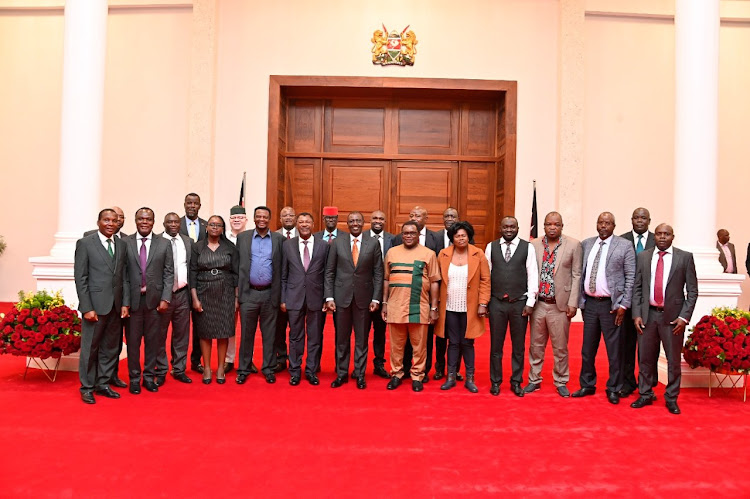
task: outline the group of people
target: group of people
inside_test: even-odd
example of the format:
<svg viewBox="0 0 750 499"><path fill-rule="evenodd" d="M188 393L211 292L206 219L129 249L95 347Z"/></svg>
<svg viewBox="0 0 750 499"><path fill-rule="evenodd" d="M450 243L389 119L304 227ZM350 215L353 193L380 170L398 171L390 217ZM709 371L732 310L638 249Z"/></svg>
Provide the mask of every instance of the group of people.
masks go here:
<svg viewBox="0 0 750 499"><path fill-rule="evenodd" d="M337 207L323 208L324 230L313 233L314 215L285 207L280 212L280 230L270 231L272 209L261 205L253 210L254 229L246 230L247 214L242 206L231 208L229 227L221 216L199 219L200 197L192 192L185 197L185 215L166 214L161 235L154 234L155 214L147 207L135 213L137 233L126 237L120 231L125 219L119 207L100 211L97 228L78 241L75 258L75 278L83 321L80 373L82 401L95 404L94 394L119 399L111 384L139 394L141 386L154 393L165 381L168 369L166 339L171 324L171 374L178 382L191 383L186 372L192 322L191 370L201 373L203 383L222 383L237 362L236 384L244 384L252 373L260 371L267 383L276 383L276 373L288 370L292 387L300 384L303 373L308 383L318 386L325 320L331 314L335 331L336 389L354 378L358 389L365 389L369 338L372 329L373 374L388 379L387 390L398 389L408 372L413 391L422 391L434 364L433 380L445 379L440 389L451 390L462 380L466 389L476 394L474 340L484 334L488 317L490 333L490 394L499 396L503 377L503 347L508 330L512 339L510 391L520 398L541 389L544 355L548 341L552 343L554 384L560 397L586 397L596 392L595 356L603 336L608 358L607 400L614 404L638 390L639 396L630 406L638 409L653 403L660 341L668 359L669 378L664 397L668 411L679 415L680 360L683 337L697 300L697 281L692 254L673 247L673 229L664 223L649 232L650 214L644 207L633 211L631 231L615 237L615 217L607 211L597 217L597 235L581 242L563 234L563 216L553 211L544 218L544 237L528 241L519 238L518 220L509 216L500 220L500 237L481 249L474 245L474 228L452 207L443 211L444 230L427 230L428 211L416 205L396 236L385 231L385 213L372 211L367 232L362 212L348 213L345 231L340 230ZM584 319L580 388L571 394L567 387L569 379L568 344L570 322L580 308ZM124 330L127 341L129 384L116 374ZM259 371L253 364L256 329L262 336L262 364ZM527 327L530 323L528 383L523 387ZM390 370L385 369L386 323L390 342ZM210 368L214 339L217 357L215 377ZM235 334L238 317L240 324L239 352L237 356ZM635 378L637 344L639 376Z"/></svg>

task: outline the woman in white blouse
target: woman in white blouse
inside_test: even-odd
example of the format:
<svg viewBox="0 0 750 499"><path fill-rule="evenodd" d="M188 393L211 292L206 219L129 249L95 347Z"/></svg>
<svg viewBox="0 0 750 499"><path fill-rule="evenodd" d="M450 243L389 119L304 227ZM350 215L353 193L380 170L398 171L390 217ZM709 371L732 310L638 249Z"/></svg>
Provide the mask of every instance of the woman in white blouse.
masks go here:
<svg viewBox="0 0 750 499"><path fill-rule="evenodd" d="M468 242L474 235L474 230L470 223L463 221L453 224L447 231L447 235L452 244L438 254L438 264L441 274L439 317L435 327L435 334L441 337L447 337L449 341L448 352L448 377L440 389L447 390L456 386L456 375L460 350L466 366L466 375L465 386L472 394L477 392L474 373L475 369L474 339L484 334L486 327L487 307L490 297L490 272L488 263L483 251Z"/></svg>

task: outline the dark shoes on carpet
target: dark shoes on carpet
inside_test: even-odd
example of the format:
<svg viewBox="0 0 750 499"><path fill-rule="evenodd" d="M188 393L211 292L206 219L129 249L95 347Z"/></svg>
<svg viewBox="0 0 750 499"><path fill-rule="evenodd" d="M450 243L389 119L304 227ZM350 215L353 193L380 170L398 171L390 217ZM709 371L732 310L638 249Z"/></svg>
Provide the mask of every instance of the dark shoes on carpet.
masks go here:
<svg viewBox="0 0 750 499"><path fill-rule="evenodd" d="M570 393L568 389L565 385L562 385L557 387L557 391L558 393L561 397L566 398L570 397Z"/></svg>
<svg viewBox="0 0 750 499"><path fill-rule="evenodd" d="M511 384L511 390L515 395L519 397L523 397L524 395L524 391L521 387L520 384Z"/></svg>
<svg viewBox="0 0 750 499"><path fill-rule="evenodd" d="M249 372L252 374L257 374L259 371L255 364L251 362L251 367L250 365Z"/></svg>
<svg viewBox="0 0 750 499"><path fill-rule="evenodd" d="M94 395L92 392L84 392L86 393L81 393L81 398L84 403L89 404L95 404L96 402Z"/></svg>
<svg viewBox="0 0 750 499"><path fill-rule="evenodd" d="M191 364L191 371L203 374L204 370L204 367L200 364Z"/></svg>
<svg viewBox="0 0 750 499"><path fill-rule="evenodd" d="M109 384L118 388L127 388L128 385L122 380L120 378L116 376L112 380L111 379Z"/></svg>
<svg viewBox="0 0 750 499"><path fill-rule="evenodd" d="M357 378L357 388L360 389L365 389L367 385L366 386L366 382L364 376L362 376Z"/></svg>
<svg viewBox="0 0 750 499"><path fill-rule="evenodd" d="M498 383L492 383L490 389L490 394L494 396L498 396L500 393L500 384Z"/></svg>
<svg viewBox="0 0 750 499"><path fill-rule="evenodd" d="M419 392L423 391L423 382L418 380L413 380L412 383L412 390L415 392Z"/></svg>
<svg viewBox="0 0 750 499"><path fill-rule="evenodd" d="M672 414L678 415L682 413L681 412L679 406L678 406L676 401L667 401L666 404L667 410Z"/></svg>
<svg viewBox="0 0 750 499"><path fill-rule="evenodd" d="M373 374L382 378L386 379L390 378L390 374L386 371L382 365L376 365L373 370Z"/></svg>
<svg viewBox="0 0 750 499"><path fill-rule="evenodd" d="M232 362L225 362L223 368L224 366L224 371L225 375L229 373L233 370L234 370L234 363Z"/></svg>
<svg viewBox="0 0 750 499"><path fill-rule="evenodd" d="M614 404L614 405L619 404L620 398L618 394L618 393L611 391L606 391L607 399L609 403Z"/></svg>
<svg viewBox="0 0 750 499"><path fill-rule="evenodd" d="M246 374L238 374L236 378L236 383L241 385L245 383L247 379L248 375Z"/></svg>
<svg viewBox="0 0 750 499"><path fill-rule="evenodd" d="M153 381L144 379L142 383L143 387L148 391L153 392L158 392L158 388L157 384Z"/></svg>
<svg viewBox="0 0 750 499"><path fill-rule="evenodd" d="M641 395L639 398L629 405L633 408L639 409L649 405L652 405L656 398L655 396L645 396Z"/></svg>
<svg viewBox="0 0 750 499"><path fill-rule="evenodd" d="M573 392L571 396L574 398L579 398L587 396L591 396L595 394L596 390L595 388L585 387Z"/></svg>
<svg viewBox="0 0 750 499"><path fill-rule="evenodd" d="M402 380L396 376L393 376L387 385L387 389L390 390L394 390L399 387L402 383Z"/></svg>
<svg viewBox="0 0 750 499"><path fill-rule="evenodd" d="M349 380L348 377L344 376L343 377L339 376L331 383L331 387L333 388L337 388L342 386L343 384L348 383Z"/></svg>
<svg viewBox="0 0 750 499"><path fill-rule="evenodd" d="M320 384L319 377L315 374L310 375L306 374L305 376L309 383L312 385L316 386Z"/></svg>
<svg viewBox="0 0 750 499"><path fill-rule="evenodd" d="M100 395L109 398L114 399L118 399L120 398L120 394L114 391L108 386L107 387L102 389L98 389L95 391L97 395Z"/></svg>
<svg viewBox="0 0 750 499"><path fill-rule="evenodd" d="M184 372L176 372L178 373L173 372L172 375L173 378L178 381L187 384L192 383L192 379L187 376Z"/></svg>
<svg viewBox="0 0 750 499"><path fill-rule="evenodd" d="M141 393L140 383L136 382L131 382L129 385L129 392L136 395Z"/></svg>
<svg viewBox="0 0 750 499"><path fill-rule="evenodd" d="M274 373L268 373L270 374L266 374L265 377L266 382L270 384L274 384L276 381L276 377Z"/></svg>
<svg viewBox="0 0 750 499"><path fill-rule="evenodd" d="M529 383L523 388L524 393L531 393L540 389L540 383Z"/></svg>
<svg viewBox="0 0 750 499"><path fill-rule="evenodd" d="M296 386L300 384L300 377L298 376L292 376L290 379L289 384L292 386Z"/></svg>

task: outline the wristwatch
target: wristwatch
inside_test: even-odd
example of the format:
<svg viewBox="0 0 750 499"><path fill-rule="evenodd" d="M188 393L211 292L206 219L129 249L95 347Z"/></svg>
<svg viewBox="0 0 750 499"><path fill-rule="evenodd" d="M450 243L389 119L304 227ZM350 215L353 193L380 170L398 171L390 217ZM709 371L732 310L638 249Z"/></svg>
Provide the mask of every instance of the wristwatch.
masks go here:
<svg viewBox="0 0 750 499"><path fill-rule="evenodd" d="M438 308L437 307L433 307L429 310L434 311L438 311Z"/></svg>

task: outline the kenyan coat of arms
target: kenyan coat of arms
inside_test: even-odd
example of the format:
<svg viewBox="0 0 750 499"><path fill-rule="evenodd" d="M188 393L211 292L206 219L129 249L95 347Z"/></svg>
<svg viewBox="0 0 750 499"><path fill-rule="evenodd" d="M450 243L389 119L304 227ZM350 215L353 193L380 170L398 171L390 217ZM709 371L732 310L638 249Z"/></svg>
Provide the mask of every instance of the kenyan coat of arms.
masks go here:
<svg viewBox="0 0 750 499"><path fill-rule="evenodd" d="M375 30L371 42L373 43L372 52L372 60L373 64L388 65L414 65L415 57L417 52L416 47L418 42L415 34L413 30L409 30L409 25L400 32L394 30L389 32L383 23L382 29Z"/></svg>

